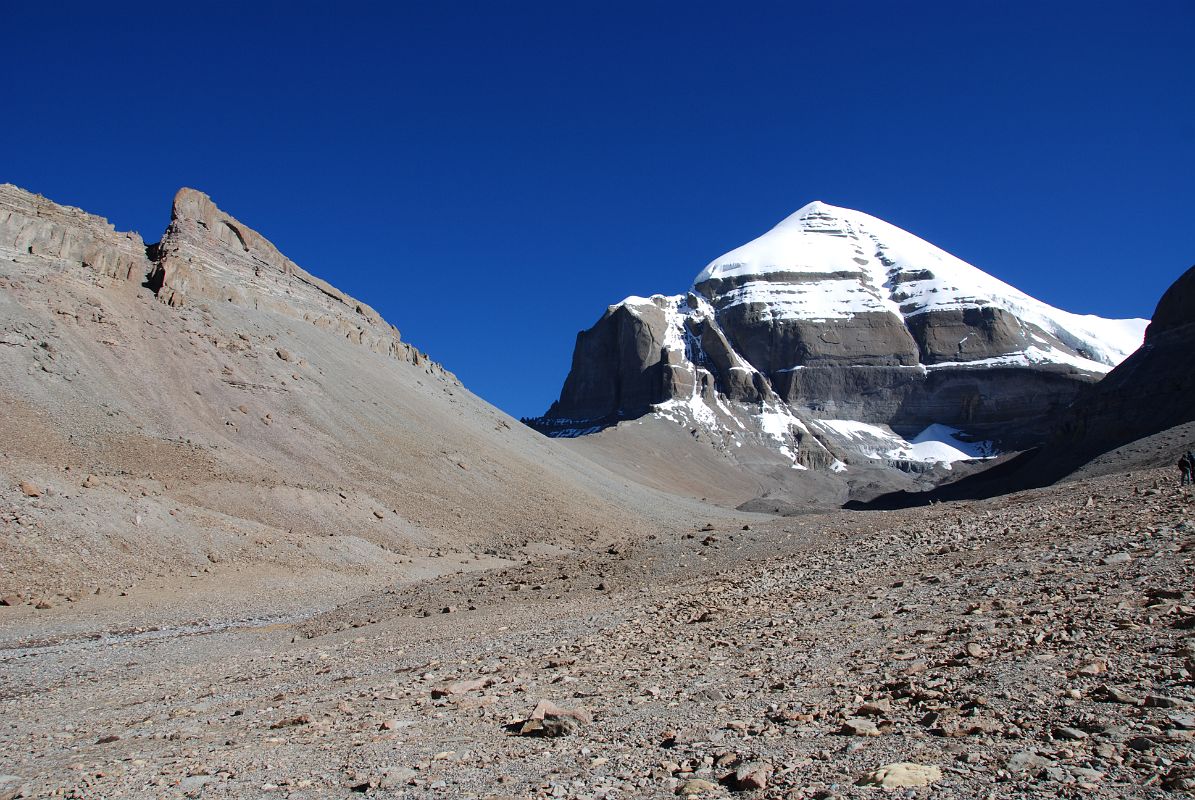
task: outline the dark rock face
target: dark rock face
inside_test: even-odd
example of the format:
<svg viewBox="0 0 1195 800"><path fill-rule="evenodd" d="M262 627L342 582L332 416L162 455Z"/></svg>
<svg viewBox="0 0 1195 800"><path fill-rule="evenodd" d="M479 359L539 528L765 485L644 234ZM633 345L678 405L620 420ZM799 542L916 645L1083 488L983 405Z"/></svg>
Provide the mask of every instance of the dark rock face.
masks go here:
<svg viewBox="0 0 1195 800"><path fill-rule="evenodd" d="M999 356L1003 354L1023 351L1032 344L1024 324L1009 312L995 307L984 307L923 312L909 317L906 323L919 351L920 362L928 364L975 361ZM1038 335L1045 333L1036 328Z"/></svg>
<svg viewBox="0 0 1195 800"><path fill-rule="evenodd" d="M918 363L917 345L899 317L888 313L860 313L846 325L839 321L798 320L771 320L769 307L762 304L740 304L718 312L718 323L725 329L727 338L752 366L767 375L796 366L840 365L863 366L908 366Z"/></svg>
<svg viewBox="0 0 1195 800"><path fill-rule="evenodd" d="M1028 430L1030 442L1045 429L1032 423L1073 401L1093 377L1065 367L1045 365L1038 369L988 367L924 370L919 367L809 367L784 373L777 382L776 393L791 405L808 408L819 417L851 419L888 425L903 435L913 435L934 422L964 429L987 438L1012 436L1009 425Z"/></svg>
<svg viewBox="0 0 1195 800"><path fill-rule="evenodd" d="M714 378L716 389L721 395L734 400L749 403L759 403L773 396L772 388L762 374L739 368L737 354L725 335L716 323L708 319L690 320L685 322L691 345L687 351L701 369L708 370Z"/></svg>
<svg viewBox="0 0 1195 800"><path fill-rule="evenodd" d="M620 305L612 306L592 328L578 334L571 368L560 398L547 415L556 418L603 421L643 414L652 404L661 402L668 397L666 385L669 371L664 346L665 312L651 305L632 307Z"/></svg>
<svg viewBox="0 0 1195 800"><path fill-rule="evenodd" d="M1171 332L1195 323L1195 265L1186 272L1164 293L1157 306L1154 315L1145 335L1145 343L1150 343Z"/></svg>
<svg viewBox="0 0 1195 800"><path fill-rule="evenodd" d="M909 317L907 327L900 316L887 313L859 313L848 321L770 320L762 310L742 303L722 314L692 293L685 298L660 296L610 307L593 328L578 334L572 367L558 401L533 425L547 432L585 421L598 426L641 416L657 404L713 390L724 399L750 405L780 400L803 415L881 424L909 436L936 422L1002 440L1006 447L1019 448L1040 443L1050 415L1074 401L1082 389L1100 379L1100 373L1066 363L1019 363L1000 357L1036 346L1052 346L1067 354L1073 350L1056 337L998 307L927 312Z"/></svg>

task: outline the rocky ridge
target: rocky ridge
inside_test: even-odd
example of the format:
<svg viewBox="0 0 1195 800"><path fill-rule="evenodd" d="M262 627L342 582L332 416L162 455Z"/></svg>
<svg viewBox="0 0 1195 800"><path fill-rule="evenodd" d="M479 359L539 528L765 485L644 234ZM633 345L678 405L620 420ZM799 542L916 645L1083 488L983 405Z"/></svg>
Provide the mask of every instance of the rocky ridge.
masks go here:
<svg viewBox="0 0 1195 800"><path fill-rule="evenodd" d="M146 247L138 234L118 232L104 219L6 185L0 196L0 480L13 490L0 504L0 595L16 595L21 604L63 604L91 595L125 592L174 574L216 580L242 570L297 570L316 583L433 574L537 555L543 539L553 548L603 546L652 514L676 507L676 501L632 488L599 467L574 457L468 392L452 375L406 342L371 309L301 270L260 235L191 189L178 192L169 229L160 243Z"/></svg>
<svg viewBox="0 0 1195 800"><path fill-rule="evenodd" d="M310 274L282 254L265 237L219 208L203 192L183 187L174 198L170 223L160 242L146 246L137 232L118 232L107 220L76 208L60 205L10 184L0 184L0 258L19 263L53 264L59 272L81 267L100 276L151 289L161 301L172 307L218 301L285 315L314 325L383 354L442 371L442 367L401 339L398 329L385 321L375 310Z"/></svg>
<svg viewBox="0 0 1195 800"><path fill-rule="evenodd" d="M401 341L398 329L384 320L375 310L305 271L277 250L265 237L217 207L205 193L184 187L174 198L171 221L161 241L148 249L154 264L146 279L160 300L174 307L189 302L222 301L277 313L302 320L388 356L401 358L417 365L427 359L418 350Z"/></svg>

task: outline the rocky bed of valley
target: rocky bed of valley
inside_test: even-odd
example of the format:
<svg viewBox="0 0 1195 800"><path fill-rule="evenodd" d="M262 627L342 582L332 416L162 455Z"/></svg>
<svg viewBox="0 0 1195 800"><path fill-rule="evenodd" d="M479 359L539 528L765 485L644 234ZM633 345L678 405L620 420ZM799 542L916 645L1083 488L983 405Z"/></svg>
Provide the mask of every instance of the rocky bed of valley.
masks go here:
<svg viewBox="0 0 1195 800"><path fill-rule="evenodd" d="M1155 471L1088 480L986 501L890 512L838 513L710 525L696 518L682 532L656 532L597 552L547 556L504 567L371 591L314 616L148 637L81 638L74 620L90 600L40 611L28 606L0 609L0 736L4 754L0 797L675 797L1170 797L1195 790L1195 522L1191 495L1175 487L1169 472ZM231 584L218 591L253 599L246 616L270 617L269 596ZM92 636L122 627L129 611L99 614Z"/></svg>

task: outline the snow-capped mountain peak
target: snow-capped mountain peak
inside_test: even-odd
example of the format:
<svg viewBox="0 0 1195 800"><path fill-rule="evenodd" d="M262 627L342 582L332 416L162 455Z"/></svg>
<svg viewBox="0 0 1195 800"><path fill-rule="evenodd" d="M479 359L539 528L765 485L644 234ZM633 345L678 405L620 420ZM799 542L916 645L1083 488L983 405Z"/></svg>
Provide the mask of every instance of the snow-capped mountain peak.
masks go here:
<svg viewBox="0 0 1195 800"><path fill-rule="evenodd" d="M748 453L751 441L778 454L783 465L841 472L871 462L945 461L1040 443L1051 414L1140 346L1147 320L1111 320L1075 314L1050 306L908 232L864 213L814 200L755 239L708 263L686 294L632 297L612 306L593 328L579 335L573 365L559 400L535 425L552 434L572 435L648 414L703 435L726 453Z"/></svg>
<svg viewBox="0 0 1195 800"><path fill-rule="evenodd" d="M1027 341L1024 347L991 355L1004 357L1020 353L1026 362L1067 364L1096 372L1106 372L1139 346L1148 320L1112 320L1073 314L1043 303L941 249L901 229L864 213L815 201L802 207L763 235L715 259L695 278L694 287L720 311L745 304L774 319L819 321L848 320L859 314L892 314L904 321L922 313L990 309L1000 309L1048 334L1048 338Z"/></svg>

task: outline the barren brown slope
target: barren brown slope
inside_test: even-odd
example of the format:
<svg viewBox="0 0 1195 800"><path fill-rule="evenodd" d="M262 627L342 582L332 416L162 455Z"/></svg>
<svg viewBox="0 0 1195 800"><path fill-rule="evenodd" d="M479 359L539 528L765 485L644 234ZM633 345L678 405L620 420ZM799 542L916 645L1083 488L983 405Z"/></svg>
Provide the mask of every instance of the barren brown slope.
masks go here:
<svg viewBox="0 0 1195 800"><path fill-rule="evenodd" d="M469 392L449 373L410 346L371 309L297 268L262 237L191 189L179 192L167 236L149 254L137 234L116 232L105 220L5 185L0 193L0 476L4 488L0 506L0 590L34 598L53 591L68 595L131 584L153 575L187 575L243 562L313 572L403 574L425 568L434 571L525 553L529 544L586 548L640 533L679 511L682 503L628 484L517 423Z"/></svg>

